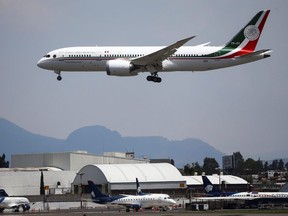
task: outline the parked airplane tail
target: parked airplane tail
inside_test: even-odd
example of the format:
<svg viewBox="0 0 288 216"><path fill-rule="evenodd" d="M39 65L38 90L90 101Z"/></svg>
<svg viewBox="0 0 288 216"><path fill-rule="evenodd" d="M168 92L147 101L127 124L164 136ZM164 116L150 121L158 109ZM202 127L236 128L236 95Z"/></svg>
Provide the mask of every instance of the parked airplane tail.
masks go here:
<svg viewBox="0 0 288 216"><path fill-rule="evenodd" d="M232 57L241 56L249 53L254 52L255 49L257 44L260 37L266 21L270 12L270 10L265 10L257 13L250 21L247 25L246 25L226 44L222 50L220 50L221 56L230 58Z"/></svg>
<svg viewBox="0 0 288 216"><path fill-rule="evenodd" d="M97 187L94 183L93 181L88 181L88 184L91 190L91 196L93 200L97 200L101 198L108 197L110 196L107 195L102 193Z"/></svg>
<svg viewBox="0 0 288 216"><path fill-rule="evenodd" d="M216 189L207 177L208 176L202 176L202 178L205 190L207 194L219 193L219 190Z"/></svg>
<svg viewBox="0 0 288 216"><path fill-rule="evenodd" d="M138 179L137 177L136 180L136 194L139 195L144 195L146 194L142 192L141 189Z"/></svg>
<svg viewBox="0 0 288 216"><path fill-rule="evenodd" d="M0 189L0 196L3 197L9 197L9 196L4 189Z"/></svg>

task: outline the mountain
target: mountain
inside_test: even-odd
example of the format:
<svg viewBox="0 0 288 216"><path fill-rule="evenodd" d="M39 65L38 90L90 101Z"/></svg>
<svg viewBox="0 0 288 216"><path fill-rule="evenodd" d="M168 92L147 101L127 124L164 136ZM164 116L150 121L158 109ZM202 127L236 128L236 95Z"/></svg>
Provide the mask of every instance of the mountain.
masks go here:
<svg viewBox="0 0 288 216"><path fill-rule="evenodd" d="M51 152L59 152L80 150L84 150L94 154L103 154L103 152L119 151L123 152L130 151L134 151L137 157L141 157L146 156L151 159L162 158L169 158L174 160L177 167L183 167L186 163L198 162L202 164L205 157L213 157L221 164L223 153L219 151L207 143L204 142L199 139L191 138L181 140L169 140L163 137L157 136L135 137L123 137L116 131L109 130L109 129L102 126L89 126L77 129L68 136L66 140L57 139L40 135L34 134L4 119L0 119L0 154L5 153L9 161L12 154L36 153Z"/></svg>

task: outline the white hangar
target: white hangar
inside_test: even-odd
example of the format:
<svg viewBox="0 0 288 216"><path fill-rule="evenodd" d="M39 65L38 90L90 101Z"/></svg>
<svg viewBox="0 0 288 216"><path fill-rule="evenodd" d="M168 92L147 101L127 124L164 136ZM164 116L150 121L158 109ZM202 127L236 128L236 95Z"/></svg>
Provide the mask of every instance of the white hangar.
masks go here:
<svg viewBox="0 0 288 216"><path fill-rule="evenodd" d="M114 194L125 193L135 194L136 190L136 178L138 178L142 190L147 193L151 192L169 193L167 194L173 195L182 194L185 189L186 191L186 181L176 167L168 163L153 163L145 164L98 164L88 165L82 168L78 173L75 178L73 182L74 193L80 193L78 189L82 184L85 193L89 193L88 180L91 180L97 185L101 188L104 193Z"/></svg>
<svg viewBox="0 0 288 216"><path fill-rule="evenodd" d="M214 175L209 175L207 176L211 183L222 190L223 191L234 191L241 192L248 191L249 189L250 184L245 180L239 177L231 175L224 175L212 174ZM203 185L202 176L200 175L195 175L193 176L183 176L186 182L188 188L192 189L194 193L204 193L204 189Z"/></svg>

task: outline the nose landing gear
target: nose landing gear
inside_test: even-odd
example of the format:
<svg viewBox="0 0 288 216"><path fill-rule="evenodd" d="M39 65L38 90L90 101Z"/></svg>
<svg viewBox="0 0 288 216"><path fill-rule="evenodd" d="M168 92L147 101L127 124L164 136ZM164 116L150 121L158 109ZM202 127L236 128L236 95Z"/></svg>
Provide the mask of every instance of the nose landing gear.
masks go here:
<svg viewBox="0 0 288 216"><path fill-rule="evenodd" d="M62 80L61 73L61 71L54 71L58 76L57 75L57 80L60 81Z"/></svg>

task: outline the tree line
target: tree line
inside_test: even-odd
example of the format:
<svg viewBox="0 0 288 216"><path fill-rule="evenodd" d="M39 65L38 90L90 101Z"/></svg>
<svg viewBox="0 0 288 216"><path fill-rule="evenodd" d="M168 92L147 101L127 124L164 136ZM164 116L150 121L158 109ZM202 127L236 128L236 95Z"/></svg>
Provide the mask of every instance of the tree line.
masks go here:
<svg viewBox="0 0 288 216"><path fill-rule="evenodd" d="M185 165L183 169L183 175L193 175L196 173L201 175L204 171L206 175L218 174L216 173L222 172L225 174L229 174L238 176L247 175L258 174L262 172L265 172L269 170L286 171L288 170L288 161L285 165L282 159L273 160L270 164L266 161L264 162L259 159L255 160L251 158L245 160L240 152L234 152L233 154L234 162L234 166L235 167L223 170L219 165L215 158L206 157L203 162L202 166L197 162Z"/></svg>
<svg viewBox="0 0 288 216"><path fill-rule="evenodd" d="M0 168L8 168L9 166L9 161L6 161L6 155L4 154L3 153L1 157L0 155Z"/></svg>

